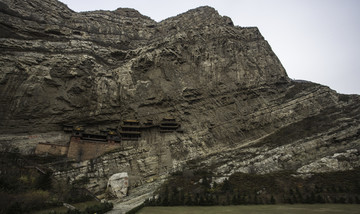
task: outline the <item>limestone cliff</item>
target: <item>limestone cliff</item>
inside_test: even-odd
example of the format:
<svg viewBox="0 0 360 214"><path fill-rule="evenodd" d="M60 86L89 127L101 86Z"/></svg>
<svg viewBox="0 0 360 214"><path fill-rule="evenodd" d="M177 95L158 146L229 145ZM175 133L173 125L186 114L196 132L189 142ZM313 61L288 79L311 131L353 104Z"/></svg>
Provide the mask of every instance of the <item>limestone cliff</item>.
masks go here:
<svg viewBox="0 0 360 214"><path fill-rule="evenodd" d="M73 168L60 171L55 176L77 180L86 175L89 179L88 187L95 192L103 191L110 176L118 172L129 172L130 186L146 187L145 182L157 182L158 178L185 167L210 167L220 175L229 175L237 171L261 173L283 169L292 169L304 174L319 170L347 170L359 166L360 120L360 97L356 95L341 95L325 86L309 82L290 80L276 55L256 27L235 27L230 18L219 15L215 9L208 7L200 7L158 23L132 9L120 8L114 11L99 11L76 13L63 4L54 0L0 0L0 142L18 147L25 153L31 152L39 141L66 143L69 137L62 132L62 124L79 124L96 131L104 127L116 127L122 119L136 118L142 121L149 119L157 121L164 117L173 117L180 121L185 133L165 134L149 132L131 146L90 161L74 164ZM145 188L144 193L151 191Z"/></svg>
<svg viewBox="0 0 360 214"><path fill-rule="evenodd" d="M127 9L119 9L113 12L101 11L82 13L74 13L61 3L54 1L3 1L1 9L2 32L1 45L2 52L1 93L1 133L28 132L46 132L60 130L63 123L83 124L87 126L116 123L123 117L153 118L157 119L170 114L176 117L181 117L195 128L204 122L193 117L192 112L199 110L195 106L205 101L211 103L219 98L223 104L228 99L223 94L232 94L236 91L278 83L287 83L287 77L285 71L267 43L263 38L257 28L246 28L234 27L230 19L220 16L214 9L207 7L199 8L173 18L157 23L133 10Z"/></svg>

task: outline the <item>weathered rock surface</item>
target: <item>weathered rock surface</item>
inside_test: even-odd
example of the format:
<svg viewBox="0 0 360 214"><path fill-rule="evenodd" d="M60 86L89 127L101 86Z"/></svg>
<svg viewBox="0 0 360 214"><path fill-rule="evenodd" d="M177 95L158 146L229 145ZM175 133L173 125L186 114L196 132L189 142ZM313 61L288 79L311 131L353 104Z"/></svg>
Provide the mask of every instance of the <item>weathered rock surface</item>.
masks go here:
<svg viewBox="0 0 360 214"><path fill-rule="evenodd" d="M360 95L340 95L325 86L303 81L291 81L270 46L256 27L247 28L234 26L230 18L221 16L211 7L200 7L158 23L132 9L120 8L114 11L100 11L76 13L55 0L0 0L0 143L19 147L23 153L31 153L39 140L30 136L37 136L45 141L66 144L68 136L61 132L62 124L79 124L94 130L117 126L122 119L137 118L141 121L148 119L159 121L164 117L170 116L179 120L185 133L158 133L150 131L142 134L142 138L131 146L95 159L74 164L54 174L58 177L75 181L85 177L89 178L88 188L96 193L106 190L107 179L114 173L128 172L130 181L129 197L148 195L157 185L171 172L190 167L209 167L221 177L236 172L264 173L284 169L291 169L303 173L350 169L359 166L360 132Z"/></svg>
<svg viewBox="0 0 360 214"><path fill-rule="evenodd" d="M129 184L129 180L128 173L124 172L120 173L117 173L112 175L109 179L107 185L107 191L111 192L110 193L118 198L122 198L127 195L127 192Z"/></svg>
<svg viewBox="0 0 360 214"><path fill-rule="evenodd" d="M61 3L54 1L2 1L1 18L2 33L0 43L1 51L1 82L0 86L1 98L1 133L45 132L59 130L64 123L83 124L89 126L116 124L124 117L152 118L157 119L170 114L182 119L195 128L202 128L210 123L198 119L193 116L200 110L197 106L204 102L226 107L234 103L232 93L240 92L245 97L249 97L246 93L249 88L288 82L285 71L267 43L256 28L233 27L229 18L222 17L212 8L202 7L158 23L131 10L121 9L112 12L102 11L83 13L74 13ZM223 116L229 117L237 112ZM209 111L213 110L204 106Z"/></svg>
<svg viewBox="0 0 360 214"><path fill-rule="evenodd" d="M359 151L356 149L350 149L343 153L335 153L334 155L330 156L324 157L311 163L307 165L303 166L296 171L299 173L319 173L323 172L340 171L352 170L356 168L360 167L360 162Z"/></svg>

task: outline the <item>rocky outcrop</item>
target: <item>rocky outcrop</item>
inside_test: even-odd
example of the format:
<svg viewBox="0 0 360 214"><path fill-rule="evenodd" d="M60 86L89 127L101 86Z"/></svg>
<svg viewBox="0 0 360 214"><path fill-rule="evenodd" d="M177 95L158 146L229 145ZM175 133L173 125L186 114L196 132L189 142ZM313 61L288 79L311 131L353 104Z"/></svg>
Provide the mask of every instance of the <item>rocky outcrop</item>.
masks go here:
<svg viewBox="0 0 360 214"><path fill-rule="evenodd" d="M129 184L128 174L125 172L121 172L123 173L117 173L112 175L109 179L107 185L107 191L118 198L121 198L127 195L127 192Z"/></svg>
<svg viewBox="0 0 360 214"><path fill-rule="evenodd" d="M334 155L330 156L324 157L311 163L307 165L303 166L296 171L299 173L305 174L308 173L319 173L324 172L339 171L343 171L352 170L356 168L360 167L360 158L359 151L356 149L350 149L345 152L341 153L335 153Z"/></svg>
<svg viewBox="0 0 360 214"><path fill-rule="evenodd" d="M122 119L135 118L143 122L148 119L158 122L165 117L177 118L184 133L160 133L149 131L142 133L141 139L128 147L107 154L92 160L76 163L67 168L54 168L56 177L74 181L88 178L87 187L97 194L105 190L108 178L117 172L129 172L129 194L139 198L148 194L172 172L186 168L210 168L221 176L227 176L235 172L264 173L284 169L290 169L302 173L358 167L360 130L360 97L356 95L341 95L325 86L305 81L292 81L267 42L256 27L247 28L234 26L230 18L219 15L215 9L208 7L200 7L160 22L156 22L132 9L120 8L114 11L100 11L76 13L55 0L0 0L0 143L18 147L25 153L31 153L39 140L28 136L37 136L48 143L67 144L69 136L61 131L63 124L78 124L95 131L108 127L117 127Z"/></svg>
<svg viewBox="0 0 360 214"><path fill-rule="evenodd" d="M194 124L191 114L195 114L194 107L201 102L212 102L211 98L226 102L227 96L242 88L250 88L268 84L289 82L285 71L267 43L256 28L242 28L232 26L228 18L222 17L212 8L202 7L158 23L129 9L119 9L113 12L101 11L82 13L75 13L57 1L49 0L45 1L2 1L1 25L3 34L0 41L2 66L0 90L1 94L1 130L2 134L30 132L40 132L58 131L64 123L82 124L88 126L108 125L117 124L119 120L125 117L151 118L157 119L170 114ZM196 119L198 124L204 122ZM36 10L37 6L44 9Z"/></svg>
<svg viewBox="0 0 360 214"><path fill-rule="evenodd" d="M135 191L134 188L141 187L142 185L157 182L161 182L171 172L178 170L175 166L179 159L181 160L183 157L174 158L171 149L180 145L184 134L177 133L171 134L161 134L156 132L143 136L143 138L120 150L116 150L100 157L90 160L72 163L71 166L64 167L61 163L58 165L53 165L54 176L58 179L68 180L74 183L78 181L87 180L86 188L92 192L98 194L104 192L107 187L108 179L114 174L127 171L129 180L129 194L131 195ZM153 185L153 189L154 191L157 185ZM58 170L60 168L63 170Z"/></svg>

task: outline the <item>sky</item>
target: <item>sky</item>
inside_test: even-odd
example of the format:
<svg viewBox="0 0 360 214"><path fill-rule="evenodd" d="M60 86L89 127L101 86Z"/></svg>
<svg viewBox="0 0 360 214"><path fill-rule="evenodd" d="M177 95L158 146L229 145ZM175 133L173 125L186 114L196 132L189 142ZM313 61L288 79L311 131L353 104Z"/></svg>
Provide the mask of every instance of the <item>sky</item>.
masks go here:
<svg viewBox="0 0 360 214"><path fill-rule="evenodd" d="M360 94L360 0L183 0L179 1L149 0L103 0L99 1L79 0L59 0L76 12L99 10L114 10L120 7L125 8L133 8L156 21L160 21L187 11L194 8L207 5L216 9L220 15L229 16L233 21L235 25L244 27L256 25L284 66L290 78L310 81L326 85L340 93L347 94Z"/></svg>

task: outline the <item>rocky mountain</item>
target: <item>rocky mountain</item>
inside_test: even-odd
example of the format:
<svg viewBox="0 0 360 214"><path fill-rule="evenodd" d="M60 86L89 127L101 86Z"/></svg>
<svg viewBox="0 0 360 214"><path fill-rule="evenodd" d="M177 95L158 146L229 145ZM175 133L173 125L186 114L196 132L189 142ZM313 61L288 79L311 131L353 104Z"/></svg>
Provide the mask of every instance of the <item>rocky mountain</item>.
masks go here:
<svg viewBox="0 0 360 214"><path fill-rule="evenodd" d="M95 193L103 193L108 178L116 172L128 172L131 186L138 195L149 194L169 173L186 168L210 168L220 176L228 176L235 172L264 173L287 169L295 170L301 177L316 172L350 170L360 166L360 96L339 94L325 86L306 81L291 80L270 46L256 27L235 27L229 17L220 16L214 8L200 7L157 23L133 9L121 8L114 11L97 11L77 13L55 0L0 0L0 141L3 146L18 147L22 153L32 153L38 142L46 142L66 144L69 136L62 131L63 124L78 124L96 132L105 127L117 127L123 119L135 118L141 121L149 119L159 121L165 117L176 118L181 124L183 133L164 134L155 132L144 133L140 139L124 149L115 151L90 161L75 163L70 168L59 170L54 176L76 180L87 178L87 187Z"/></svg>

